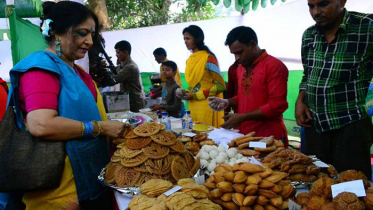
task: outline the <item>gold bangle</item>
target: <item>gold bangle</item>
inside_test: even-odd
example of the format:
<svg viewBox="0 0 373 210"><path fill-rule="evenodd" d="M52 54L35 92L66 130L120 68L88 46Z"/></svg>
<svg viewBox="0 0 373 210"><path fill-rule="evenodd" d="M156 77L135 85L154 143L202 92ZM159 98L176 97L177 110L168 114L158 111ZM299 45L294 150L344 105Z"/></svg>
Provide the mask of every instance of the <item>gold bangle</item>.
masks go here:
<svg viewBox="0 0 373 210"><path fill-rule="evenodd" d="M85 127L84 123L80 121L82 130L81 135L83 138L85 131Z"/></svg>
<svg viewBox="0 0 373 210"><path fill-rule="evenodd" d="M101 127L97 121L91 121L97 124L96 125L98 126L98 133L96 135L92 135L93 138L94 136L94 138L100 135L101 133Z"/></svg>

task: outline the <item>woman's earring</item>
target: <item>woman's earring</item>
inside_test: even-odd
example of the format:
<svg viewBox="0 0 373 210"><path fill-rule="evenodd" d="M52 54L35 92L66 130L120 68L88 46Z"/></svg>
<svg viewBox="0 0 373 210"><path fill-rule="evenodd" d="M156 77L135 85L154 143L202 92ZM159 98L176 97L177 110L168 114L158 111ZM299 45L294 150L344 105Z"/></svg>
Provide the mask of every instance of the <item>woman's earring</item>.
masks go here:
<svg viewBox="0 0 373 210"><path fill-rule="evenodd" d="M59 38L56 38L55 43L55 51L58 57L61 57L61 43Z"/></svg>

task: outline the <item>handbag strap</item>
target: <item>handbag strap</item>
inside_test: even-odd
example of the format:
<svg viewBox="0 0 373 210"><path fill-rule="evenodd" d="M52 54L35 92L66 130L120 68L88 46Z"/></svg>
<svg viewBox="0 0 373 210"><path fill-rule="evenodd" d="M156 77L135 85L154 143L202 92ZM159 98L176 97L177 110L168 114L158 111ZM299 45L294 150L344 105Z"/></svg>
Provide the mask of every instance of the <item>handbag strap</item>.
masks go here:
<svg viewBox="0 0 373 210"><path fill-rule="evenodd" d="M26 130L26 127L23 120L23 116L21 111L20 108L18 94L18 86L15 90L14 87L10 86L8 95L7 108L10 106L14 106L16 117L17 124L18 128L23 129L21 130Z"/></svg>

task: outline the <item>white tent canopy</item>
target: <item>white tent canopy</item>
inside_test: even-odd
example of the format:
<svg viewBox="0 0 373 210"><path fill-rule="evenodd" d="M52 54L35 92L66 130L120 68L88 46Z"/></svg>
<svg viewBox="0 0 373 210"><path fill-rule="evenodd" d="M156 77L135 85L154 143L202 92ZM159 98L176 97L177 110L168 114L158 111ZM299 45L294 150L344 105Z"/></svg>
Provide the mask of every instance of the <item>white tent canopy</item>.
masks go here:
<svg viewBox="0 0 373 210"><path fill-rule="evenodd" d="M203 30L205 34L205 43L216 55L222 71L227 71L229 67L234 61L234 56L229 52L229 48L223 44L229 31L235 27L243 25L252 27L257 32L259 45L262 49L266 49L268 53L282 60L290 70L302 70L300 53L301 45L301 38L304 30L314 23L308 11L307 0L300 0L287 3L279 7L269 8L254 12L250 12L242 16L217 19L187 23L174 24L118 31L104 32L103 36L105 39L106 51L112 58L113 63L116 63L115 51L114 46L118 41L125 40L129 41L132 46L132 52L131 57L139 66L141 72L150 72L159 71L159 65L155 61L152 52L158 47L163 47L167 52L169 59L175 61L178 65L181 72L184 72L186 61L190 53L185 47L182 34L182 30L186 27L192 24L200 26ZM11 69L12 65L9 41L0 41L0 77L8 81L9 77L8 72ZM357 11L367 13L373 13L373 0L347 0L346 8L350 11Z"/></svg>

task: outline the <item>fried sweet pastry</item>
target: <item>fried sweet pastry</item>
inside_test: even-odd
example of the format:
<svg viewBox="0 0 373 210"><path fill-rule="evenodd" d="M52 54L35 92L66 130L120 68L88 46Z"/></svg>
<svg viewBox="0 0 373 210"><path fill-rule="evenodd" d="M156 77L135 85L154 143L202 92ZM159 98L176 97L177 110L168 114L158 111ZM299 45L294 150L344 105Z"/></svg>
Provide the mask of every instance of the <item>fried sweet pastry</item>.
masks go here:
<svg viewBox="0 0 373 210"><path fill-rule="evenodd" d="M111 158L111 162L117 163L121 161L121 157L116 155L113 155Z"/></svg>
<svg viewBox="0 0 373 210"><path fill-rule="evenodd" d="M233 185L230 182L224 181L220 182L215 186L219 189L219 190L225 193L232 192L234 191Z"/></svg>
<svg viewBox="0 0 373 210"><path fill-rule="evenodd" d="M270 199L270 204L276 207L282 206L281 205L283 201L281 196L279 195L275 198Z"/></svg>
<svg viewBox="0 0 373 210"><path fill-rule="evenodd" d="M258 196L246 196L243 202L243 206L250 206L255 203L256 200Z"/></svg>
<svg viewBox="0 0 373 210"><path fill-rule="evenodd" d="M104 176L106 183L110 184L114 184L115 182L115 176L116 170L122 167L119 163L115 163L111 162L106 166L105 176Z"/></svg>
<svg viewBox="0 0 373 210"><path fill-rule="evenodd" d="M255 132L253 132L255 131L251 132L248 134L244 136L242 136L232 140L231 143L234 145L236 145L236 141L237 142L248 137L252 137L255 136Z"/></svg>
<svg viewBox="0 0 373 210"><path fill-rule="evenodd" d="M266 153L271 152L272 152L276 150L277 148L277 147L273 145L274 146L270 146L265 148L261 148L255 147L254 150L261 152L268 152Z"/></svg>
<svg viewBox="0 0 373 210"><path fill-rule="evenodd" d="M261 182L262 178L257 174L252 175L248 176L246 182L244 182L248 185L252 184L256 185L260 184L258 183Z"/></svg>
<svg viewBox="0 0 373 210"><path fill-rule="evenodd" d="M168 146L164 146L153 142L147 146L142 148L143 153L149 158L156 159L158 159L163 158L169 154L169 148Z"/></svg>
<svg viewBox="0 0 373 210"><path fill-rule="evenodd" d="M173 176L175 180L178 180L182 178L188 178L190 177L190 173L188 169L188 166L185 160L186 159L181 158L180 156L176 156L172 162L171 167L172 176Z"/></svg>
<svg viewBox="0 0 373 210"><path fill-rule="evenodd" d="M211 194L212 198L221 198L225 193L219 189L217 188L215 189L214 189L210 191L210 196Z"/></svg>
<svg viewBox="0 0 373 210"><path fill-rule="evenodd" d="M348 170L341 173L340 174L338 181L340 183L350 181L362 179L364 183L365 188L366 188L370 187L370 183L365 175L365 174L360 171L358 172L355 170Z"/></svg>
<svg viewBox="0 0 373 210"><path fill-rule="evenodd" d="M129 139L138 138L139 136L135 134L133 130L129 131L125 136L125 139Z"/></svg>
<svg viewBox="0 0 373 210"><path fill-rule="evenodd" d="M270 199L272 198L276 198L277 196L277 194L270 190L260 189L258 191L258 195L261 195L266 197Z"/></svg>
<svg viewBox="0 0 373 210"><path fill-rule="evenodd" d="M268 189L272 188L275 184L272 182L268 181L264 179L265 180L263 180L259 183L258 187L262 189Z"/></svg>
<svg viewBox="0 0 373 210"><path fill-rule="evenodd" d="M233 187L235 191L239 193L243 193L246 187L246 185L244 184L233 184Z"/></svg>
<svg viewBox="0 0 373 210"><path fill-rule="evenodd" d="M192 138L188 136L181 135L179 138L176 139L182 142L191 142L192 140Z"/></svg>
<svg viewBox="0 0 373 210"><path fill-rule="evenodd" d="M364 204L365 202L366 209L371 210L373 210L373 189L369 189L367 190L366 191L366 197L362 198L364 199Z"/></svg>
<svg viewBox="0 0 373 210"><path fill-rule="evenodd" d="M237 152L245 156L253 156L260 155L260 152L250 149L239 149Z"/></svg>
<svg viewBox="0 0 373 210"><path fill-rule="evenodd" d="M239 210L239 206L233 202L232 201L230 202L223 202L219 205L223 205L222 206L226 208L224 209L235 210Z"/></svg>
<svg viewBox="0 0 373 210"><path fill-rule="evenodd" d="M309 192L309 195L312 196L316 195L321 197L332 198L332 194L331 185L333 185L337 183L338 182L330 178L324 177L326 178L321 178L314 182Z"/></svg>
<svg viewBox="0 0 373 210"><path fill-rule="evenodd" d="M232 201L232 193L226 193L221 197L221 201L222 200L226 202Z"/></svg>
<svg viewBox="0 0 373 210"><path fill-rule="evenodd" d="M183 153L185 152L185 148L183 143L181 141L177 140L175 144L170 146L170 152Z"/></svg>
<svg viewBox="0 0 373 210"><path fill-rule="evenodd" d="M188 142L185 144L185 148L190 151L195 151L200 149L200 147L198 143L196 142Z"/></svg>
<svg viewBox="0 0 373 210"><path fill-rule="evenodd" d="M264 172L258 173L257 173L261 178L265 178L272 174L273 170L270 168L266 168Z"/></svg>
<svg viewBox="0 0 373 210"><path fill-rule="evenodd" d="M148 158L144 153L141 153L141 154L135 157L130 159L124 158L121 159L121 164L126 167L135 167L145 162Z"/></svg>
<svg viewBox="0 0 373 210"><path fill-rule="evenodd" d="M216 145L216 143L212 140L206 140L199 142L200 147L201 146L208 145Z"/></svg>
<svg viewBox="0 0 373 210"><path fill-rule="evenodd" d="M138 181L139 180L141 176L141 172L135 170L130 168L129 168L125 171L124 176L125 182L128 186L132 187L135 186L139 186L143 183L139 184Z"/></svg>
<svg viewBox="0 0 373 210"><path fill-rule="evenodd" d="M293 174L288 177L288 178L293 181L308 182L313 182L317 180L317 176L313 175L301 174Z"/></svg>
<svg viewBox="0 0 373 210"><path fill-rule="evenodd" d="M166 201L166 205L168 209L179 210L183 209L185 207L194 203L196 203L196 201L192 196L185 193L180 192L176 192L168 197Z"/></svg>
<svg viewBox="0 0 373 210"><path fill-rule="evenodd" d="M152 140L161 145L170 146L175 144L176 142L176 137L173 133L169 131L164 130L156 134L151 136Z"/></svg>
<svg viewBox="0 0 373 210"><path fill-rule="evenodd" d="M318 175L316 174L320 173L320 168L317 166L313 164L309 164L311 165L308 165L306 172L308 175Z"/></svg>
<svg viewBox="0 0 373 210"><path fill-rule="evenodd" d="M197 134L197 135L193 137L193 141L196 142L200 142L206 139L207 138L207 134L203 133L199 133L201 134Z"/></svg>
<svg viewBox="0 0 373 210"><path fill-rule="evenodd" d="M267 148L268 147L273 145L274 143L274 136L271 136L267 137L262 138L264 139L259 140L259 142L263 142L266 143Z"/></svg>
<svg viewBox="0 0 373 210"><path fill-rule="evenodd" d="M138 166L133 168L135 170L141 172L148 173L148 169L147 171L146 166L145 164L147 164L146 163L142 164ZM148 160L149 162L149 159Z"/></svg>
<svg viewBox="0 0 373 210"><path fill-rule="evenodd" d="M346 192L342 192L335 197L332 202L335 209L340 210L361 210L365 209L365 206L363 202L359 200L355 194L354 193Z"/></svg>
<svg viewBox="0 0 373 210"><path fill-rule="evenodd" d="M309 200L309 201L306 207L307 207L307 210L320 210L322 207L323 206L329 202L329 201L326 197L312 196Z"/></svg>
<svg viewBox="0 0 373 210"><path fill-rule="evenodd" d="M302 206L303 207L307 205L309 201L309 193L303 192L305 193L301 193L297 195L296 199L296 203Z"/></svg>
<svg viewBox="0 0 373 210"><path fill-rule="evenodd" d="M267 204L268 204L269 200L267 197L260 195L259 197L258 195L257 202L256 200L257 204L258 204L263 206Z"/></svg>
<svg viewBox="0 0 373 210"><path fill-rule="evenodd" d="M243 183L247 180L247 176L245 172L243 171L236 171L235 174L233 181L233 183Z"/></svg>
<svg viewBox="0 0 373 210"><path fill-rule="evenodd" d="M160 124L153 122L147 122L149 123L145 123L136 127L133 131L136 135L140 136L145 137L151 136L156 134L160 131L161 127Z"/></svg>
<svg viewBox="0 0 373 210"><path fill-rule="evenodd" d="M285 147L284 143L280 140L275 140L273 145L277 147Z"/></svg>
<svg viewBox="0 0 373 210"><path fill-rule="evenodd" d="M255 195L259 188L258 185L254 184L249 184L251 185L247 185L244 190L244 194L247 195Z"/></svg>
<svg viewBox="0 0 373 210"><path fill-rule="evenodd" d="M131 210L135 209L136 210L140 210L145 209L150 207L155 204L156 199L154 198L150 198L149 196L145 195L137 195L133 197L129 203L128 206Z"/></svg>
<svg viewBox="0 0 373 210"><path fill-rule="evenodd" d="M287 200L289 198L293 197L295 195L296 191L292 185L284 185L286 186L282 186L282 190L280 194L282 196L283 200Z"/></svg>
<svg viewBox="0 0 373 210"><path fill-rule="evenodd" d="M326 203L326 204L322 206L321 210L335 210L334 206L332 202L330 202Z"/></svg>
<svg viewBox="0 0 373 210"><path fill-rule="evenodd" d="M269 181L273 183L276 183L284 178L288 176L288 174L284 172L274 171L273 171L271 175L265 178L265 180Z"/></svg>
<svg viewBox="0 0 373 210"><path fill-rule="evenodd" d="M327 170L328 173L330 177L334 178L335 177L338 175L338 171L335 169L335 167L329 164L328 163L329 167Z"/></svg>
<svg viewBox="0 0 373 210"><path fill-rule="evenodd" d="M248 137L244 138L236 142L236 146L237 144L238 146L245 143L247 144L247 142L254 141L262 140L264 137Z"/></svg>
<svg viewBox="0 0 373 210"><path fill-rule="evenodd" d="M153 179L151 180L150 180L141 185L140 189L141 193L149 196L150 197L154 197L158 196L162 194L173 187L173 184L170 182L165 180L159 179Z"/></svg>
<svg viewBox="0 0 373 210"><path fill-rule="evenodd" d="M265 208L263 206L259 205L255 205L253 209L254 210L265 210Z"/></svg>
<svg viewBox="0 0 373 210"><path fill-rule="evenodd" d="M138 138L132 139L128 139L125 144L126 144L126 146L130 149L134 150L141 149L146 146L150 144L151 142L152 144L152 139L148 137L140 137Z"/></svg>
<svg viewBox="0 0 373 210"><path fill-rule="evenodd" d="M195 201L200 204L202 204L200 208L200 209L213 210L222 210L222 207L217 204L216 204L209 200L206 199L203 199ZM197 207L196 210L198 209Z"/></svg>
<svg viewBox="0 0 373 210"><path fill-rule="evenodd" d="M245 198L245 196L243 194L239 193L233 193L232 198L232 199L235 204L239 206L243 206L243 202Z"/></svg>
<svg viewBox="0 0 373 210"><path fill-rule="evenodd" d="M194 176L197 172L199 170L200 164L200 157L198 157L194 160L194 164L193 166L190 170L189 174L191 175L189 176Z"/></svg>
<svg viewBox="0 0 373 210"><path fill-rule="evenodd" d="M145 162L145 166L147 171L152 174L160 175L164 175L168 174L171 170L171 165L173 160L171 156L169 155L168 154L165 158L159 159L149 159Z"/></svg>
<svg viewBox="0 0 373 210"><path fill-rule="evenodd" d="M113 139L113 144L118 146L117 147L118 148L120 147L118 147L120 144L125 143L126 139L124 138L115 138L117 139Z"/></svg>
<svg viewBox="0 0 373 210"><path fill-rule="evenodd" d="M133 150L127 147L128 146L123 146L120 150L116 150L119 151L120 158L121 157L127 158L129 159L134 157L142 153L142 150L138 149L140 150Z"/></svg>
<svg viewBox="0 0 373 210"><path fill-rule="evenodd" d="M246 162L239 162L241 163L237 163L233 165L233 171L238 171L238 170L250 173L254 173L263 172L265 170L262 166L253 164Z"/></svg>
<svg viewBox="0 0 373 210"><path fill-rule="evenodd" d="M288 172L290 174L294 174L305 173L307 169L308 165L300 164L294 164L290 169Z"/></svg>

